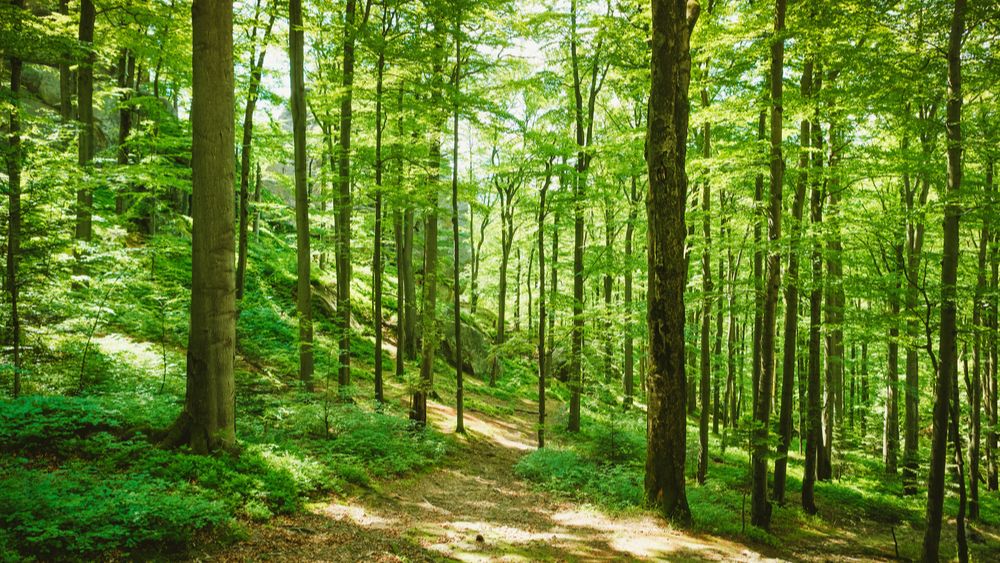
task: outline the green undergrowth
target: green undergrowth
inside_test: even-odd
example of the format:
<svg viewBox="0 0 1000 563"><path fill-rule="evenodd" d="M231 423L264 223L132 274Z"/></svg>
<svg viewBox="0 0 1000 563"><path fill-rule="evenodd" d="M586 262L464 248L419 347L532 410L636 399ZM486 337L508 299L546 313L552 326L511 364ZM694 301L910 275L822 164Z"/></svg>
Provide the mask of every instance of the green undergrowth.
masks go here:
<svg viewBox="0 0 1000 563"><path fill-rule="evenodd" d="M722 435L710 435L710 461L705 484L698 484L695 478L698 454L698 419L691 418L688 425L687 482L686 493L692 516L694 530L776 548L786 547L789 541L808 543L845 530L853 531L860 522L874 530L910 530L915 534L923 527L925 495L903 497L899 479L886 476L880 461L873 453L852 452L841 455L835 463L834 479L816 483L816 497L821 513L813 517L806 514L799 508L803 459L797 450L799 443L794 439L789 459L785 505L774 505L771 530L765 531L750 525L750 475L745 432L730 433L728 447L722 452ZM562 419L553 422L548 446L523 457L516 466L517 474L541 489L611 511L644 510L645 416L640 408L622 413L621 408L608 401L596 408L584 409L581 433L566 433ZM981 494L981 525L996 526L1000 516L995 495ZM957 494L954 490L947 498L945 512L951 514L957 513Z"/></svg>
<svg viewBox="0 0 1000 563"><path fill-rule="evenodd" d="M139 409L119 409L122 398L31 396L0 404L0 553L4 559L61 558L83 559L111 554L147 554L181 548L199 533L212 532L223 537L240 536L240 520L261 520L299 510L307 499L318 494L372 486L377 478L391 477L431 466L440 460L448 448L442 436L431 430L417 430L398 412L375 412L355 404L287 406L278 412L277 402L266 414L270 423L240 426L241 449L237 455L197 456L182 449L166 451L155 446L147 435L135 429L149 427L148 419L134 418Z"/></svg>
<svg viewBox="0 0 1000 563"><path fill-rule="evenodd" d="M80 287L62 295L64 309L46 310L48 328L26 335L35 348L24 373L25 397L0 403L0 561L50 560L153 559L181 554L194 543L235 541L245 535L247 523L298 511L312 498L379 486L380 480L431 468L447 454L449 442L437 431L413 427L400 407L376 405L369 399L375 350L364 332L352 338L355 388L340 394L336 389L336 343L332 320L320 310L315 317L316 392L305 392L297 381L294 257L288 260L288 236L264 231L252 247L246 289L238 324L237 393L236 418L239 453L200 457L184 449L163 450L155 445L163 430L178 416L184 400L190 243L182 226L164 226L163 233L139 246L126 245L124 235L102 231L103 247L93 249L93 270L105 272L82 279ZM319 273L313 285L329 282Z"/></svg>

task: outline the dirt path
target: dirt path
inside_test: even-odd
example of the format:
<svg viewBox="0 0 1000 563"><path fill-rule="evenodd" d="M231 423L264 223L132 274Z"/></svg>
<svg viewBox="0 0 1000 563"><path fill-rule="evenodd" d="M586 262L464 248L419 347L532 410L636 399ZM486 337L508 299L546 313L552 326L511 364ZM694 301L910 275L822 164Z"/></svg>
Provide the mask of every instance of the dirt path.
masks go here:
<svg viewBox="0 0 1000 563"><path fill-rule="evenodd" d="M613 517L536 491L516 477L512 468L520 456L534 448L533 438L521 429L531 427L530 422L498 420L473 411L466 414L467 436L457 438L463 451L454 452L443 466L426 473L382 483L377 490L313 505L307 513L277 520L251 531L251 538L227 551L220 559L230 561L262 560L277 561L610 561L651 560L694 561L717 560L759 561L765 558L745 547L721 538L696 536L671 530L661 520L645 515ZM454 414L451 408L435 403L430 405L433 423L446 433L454 430Z"/></svg>

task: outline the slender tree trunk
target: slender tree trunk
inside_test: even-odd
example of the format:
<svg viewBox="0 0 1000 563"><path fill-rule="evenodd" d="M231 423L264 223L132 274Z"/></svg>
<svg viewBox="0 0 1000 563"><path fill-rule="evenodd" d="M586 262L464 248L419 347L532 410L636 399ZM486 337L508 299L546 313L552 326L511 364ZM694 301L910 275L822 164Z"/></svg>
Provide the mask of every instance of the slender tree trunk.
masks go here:
<svg viewBox="0 0 1000 563"><path fill-rule="evenodd" d="M966 517L968 502L966 487L966 479L962 438L960 430L960 414L957 368L951 386L951 396L949 418L951 440L953 445L954 462L959 493L959 500L956 518L956 534L958 557L960 563L969 563L968 545L966 531ZM968 361L963 361L966 373L966 380L968 380ZM967 355L967 346L965 352Z"/></svg>
<svg viewBox="0 0 1000 563"><path fill-rule="evenodd" d="M69 64L59 64L60 82L60 114L63 122L68 123L73 119L74 115L72 100L74 85L74 80L73 73ZM64 16L69 16L69 0L59 0L59 13ZM16 5L20 6L24 3L19 0L15 0Z"/></svg>
<svg viewBox="0 0 1000 563"><path fill-rule="evenodd" d="M433 388L434 362L439 335L436 315L438 271L438 211L439 207L438 192L441 158L440 125L436 122L431 125L428 162L429 206L425 214L424 243L424 271L421 343L420 380L412 396L410 414L410 418L422 426L427 424L427 398ZM432 86L430 103L431 111L437 114L442 106L442 69L445 56L444 51L442 23L435 15L434 28L435 38L432 57Z"/></svg>
<svg viewBox="0 0 1000 563"><path fill-rule="evenodd" d="M20 89L22 69L22 60L13 57L9 59L10 71L10 93L12 106L8 114L9 126L6 151L6 169L8 177L8 214L6 256L6 286L10 307L9 342L13 371L13 397L17 398L21 393L22 388L21 357L21 331L19 305L20 285L19 269L21 234L21 178L22 156L20 113ZM14 0L14 9L23 9L25 0Z"/></svg>
<svg viewBox="0 0 1000 563"><path fill-rule="evenodd" d="M372 268L373 272L373 325L375 336L374 376L375 382L375 400L379 403L384 402L383 377L382 331L383 319L382 295L383 289L383 262L382 251L383 219L382 215L383 199L382 187L384 163L382 153L382 145L384 129L383 114L383 81L385 66L385 49L380 47L378 53L376 69L375 157L374 239ZM383 6L382 34L385 38L388 15Z"/></svg>
<svg viewBox="0 0 1000 563"><path fill-rule="evenodd" d="M687 177L685 169L689 111L688 99L691 65L689 39L700 9L695 1L685 13L683 2L652 0L651 78L646 150L650 192L647 196L649 288L648 297L649 371L648 375L647 448L645 487L647 501L667 517L682 522L691 520L685 489L686 423L686 388L684 337L684 290L687 275L684 254L686 231L684 219L687 189Z"/></svg>
<svg viewBox="0 0 1000 563"><path fill-rule="evenodd" d="M95 129L93 109L94 70L95 54L91 51L80 64L77 71L78 79L78 118L80 122L78 161L80 168L89 169L95 154ZM89 242L92 238L92 219L93 195L87 179L77 191L77 201L75 231L75 236L78 241ZM92 0L81 0L80 8L78 40L93 50L96 10Z"/></svg>
<svg viewBox="0 0 1000 563"><path fill-rule="evenodd" d="M625 323L624 362L624 409L628 410L632 405L634 396L634 330L633 297L633 267L634 255L633 240L636 221L638 217L639 195L637 187L637 179L633 175L629 195L629 209L625 237L625 250L626 260L624 276Z"/></svg>
<svg viewBox="0 0 1000 563"><path fill-rule="evenodd" d="M863 341L861 347L861 381L860 385L861 399L860 422L861 438L862 446L865 443L867 434L867 413L870 403L868 373L868 345L867 341Z"/></svg>
<svg viewBox="0 0 1000 563"><path fill-rule="evenodd" d="M806 441L804 469L801 498L802 507L808 514L814 514L818 511L815 502L814 488L818 475L822 448L821 359L821 351L820 346L823 281L822 243L817 233L812 242L812 277L809 301L808 375L807 392ZM813 121L810 126L814 153L812 158L813 176L811 183L810 216L814 232L821 228L822 221L823 187L820 168L822 160L818 153L822 147L822 133L818 121ZM820 90L814 80L811 96Z"/></svg>
<svg viewBox="0 0 1000 563"><path fill-rule="evenodd" d="M982 393L984 374L989 378L989 363L983 355L983 336L988 330L983 321L982 311L989 311L990 301L985 297L987 289L987 265L988 247L992 237L989 219L984 219L981 231L978 251L977 278L973 311L973 373L971 381L967 380L966 385L970 401L970 431L969 470L970 475L969 500L969 518L974 521L979 519L980 512L979 497L979 482L980 478ZM993 196L992 183L992 171L988 169L986 181L987 201L992 201Z"/></svg>
<svg viewBox="0 0 1000 563"><path fill-rule="evenodd" d="M397 306L396 340L395 375L398 379L403 377L405 366L404 354L405 342L405 332L404 328L405 318L405 281L402 273L403 223L402 212L398 203L393 212L393 230L397 271L397 286L396 290Z"/></svg>
<svg viewBox="0 0 1000 563"><path fill-rule="evenodd" d="M889 296L889 320L890 324L888 342L886 384L886 401L883 440L883 461L886 473L892 475L897 473L899 438L898 390L899 386L898 375L898 355L899 325L898 321L900 310L898 291L901 286L897 271L893 273L898 277L894 287Z"/></svg>
<svg viewBox="0 0 1000 563"><path fill-rule="evenodd" d="M702 230L703 238L702 261L702 280L703 302L700 343L700 401L701 410L699 414L699 450L697 472L698 484L704 484L708 466L710 394L712 370L710 332L712 316L713 286L711 270L711 192L709 180L705 179L702 188ZM708 159L711 155L711 124L706 122L703 126L703 158ZM703 89L701 93L703 107L708 105L707 91Z"/></svg>
<svg viewBox="0 0 1000 563"><path fill-rule="evenodd" d="M456 432L464 434L464 398L463 361L461 341L461 296L460 273L460 247L458 189L459 108L456 101L453 114L452 181L452 212L451 217L453 241L453 286L454 300L453 305L455 340L456 376ZM460 94L461 61L461 15L459 11L456 15L455 32L455 50L456 62L454 84L456 96Z"/></svg>
<svg viewBox="0 0 1000 563"><path fill-rule="evenodd" d="M985 378L984 385L986 392L986 404L988 428L986 453L987 467L987 489L995 492L998 488L998 457L997 453L998 441L998 381L1000 377L1000 364L998 364L998 307L1000 303L1000 290L998 290L998 272L1000 264L1000 233L994 233L991 245L991 256L990 260L992 269L989 293L993 296L990 300L989 312L987 322L988 331L987 348L990 359L991 376ZM992 192L995 165L992 157L987 160L987 180ZM996 208L991 206L991 211Z"/></svg>
<svg viewBox="0 0 1000 563"><path fill-rule="evenodd" d="M786 277L782 372L782 386L779 425L778 457L775 461L774 478L774 498L779 505L784 504L787 463L787 457L792 437L793 419L793 400L797 343L798 339L799 271L799 244L801 236L806 188L808 181L809 153L811 135L809 119L805 118L800 121L800 140L799 171L792 208L792 216L787 273ZM800 92L804 99L808 100L812 81L812 60L807 58L800 83Z"/></svg>
<svg viewBox="0 0 1000 563"><path fill-rule="evenodd" d="M555 347L555 338L556 300L558 293L558 268L559 238L559 225L558 214L553 214L551 257L551 266L550 295L549 302L551 305L547 312L549 324L548 329L548 338L547 361L550 373L552 369L552 358ZM562 176L560 176L560 187L563 186Z"/></svg>
<svg viewBox="0 0 1000 563"><path fill-rule="evenodd" d="M256 166L254 196L253 196L255 207L253 221L253 229L255 238L259 238L260 222L260 216L261 214L259 205L261 201L261 189L262 179L260 162L258 162Z"/></svg>
<svg viewBox="0 0 1000 563"><path fill-rule="evenodd" d="M402 265L403 271L401 275L404 280L405 310L404 330L405 334L404 345L404 358L412 360L416 359L417 342L416 335L417 311L416 292L413 265L414 232L415 225L414 208L408 204L403 213L403 239L404 243L402 257Z"/></svg>
<svg viewBox="0 0 1000 563"><path fill-rule="evenodd" d="M521 249L519 245L517 249L517 259L515 283L515 302L514 325L515 332L520 332L520 325L521 309L520 305L521 299L522 262Z"/></svg>
<svg viewBox="0 0 1000 563"><path fill-rule="evenodd" d="M345 20L343 54L343 89L340 112L339 191L337 195L337 216L336 227L338 243L337 254L337 310L339 335L338 344L339 357L338 386L343 389L351 385L350 349L351 333L351 282L352 274L351 241L352 200L351 185L351 159L353 83L354 76L356 23L356 0L347 0L345 11Z"/></svg>
<svg viewBox="0 0 1000 563"><path fill-rule="evenodd" d="M546 398L546 384L548 365L546 358L546 332L545 265L544 227L547 212L546 203L546 195L551 182L552 174L552 163L550 159L546 164L546 178L540 190L537 235L538 239L537 243L539 263L539 268L537 277L539 290L538 295L539 320L538 341L538 422L537 439L538 447L542 449L545 445Z"/></svg>
<svg viewBox="0 0 1000 563"><path fill-rule="evenodd" d="M234 106L233 45L233 5L231 0L206 1L195 0L192 9L193 48L193 87L191 116L193 137L192 152L192 279L189 339L187 357L187 385L184 409L163 442L170 446L186 444L196 453L202 454L220 450L232 450L236 447L234 362L235 348L235 257L233 192L235 164L234 147L235 135L232 111Z"/></svg>
<svg viewBox="0 0 1000 563"><path fill-rule="evenodd" d="M920 290L918 278L921 265L925 226L924 217L931 181L927 173L921 173L918 177L919 194L911 187L908 174L904 174L904 206L906 210L905 230L906 250L905 274L906 278L905 305L907 314L906 329L905 377L904 398L905 403L903 466L902 474L904 494L914 495L921 491L918 473L920 460L919 447L920 418L919 403L919 351L918 343L920 339ZM927 162L933 157L934 143L930 133L922 132L920 136L922 155ZM920 120L933 120L936 113L936 106L921 106L919 112ZM908 144L908 139L904 136L904 150Z"/></svg>
<svg viewBox="0 0 1000 563"><path fill-rule="evenodd" d="M129 161L129 152L127 142L131 129L131 111L128 106L130 95L130 91L134 86L133 81L135 70L135 58L126 47L122 50L119 58L118 79L117 84L120 90L119 99L119 121L118 142L116 154L117 163L121 166L126 166ZM116 195L116 213L121 214L125 212L126 206L126 194L119 191Z"/></svg>
<svg viewBox="0 0 1000 563"><path fill-rule="evenodd" d="M961 133L962 93L961 70L962 37L965 32L966 0L955 0L949 40L948 57L948 93L946 126L948 167L947 191L943 196L945 207L944 211L940 317L939 360L933 411L933 428L928 486L927 520L922 551L922 561L929 562L938 560L943 511L947 448L947 432L951 386L957 375L957 275L959 255L959 222L961 209L959 200L962 178L962 137Z"/></svg>
<svg viewBox="0 0 1000 563"><path fill-rule="evenodd" d="M752 466L751 524L767 529L770 525L771 505L767 498L768 447L772 389L775 365L775 347L777 304L781 272L779 243L781 236L782 192L784 163L781 149L782 133L782 74L784 55L784 38L785 0L775 0L775 34L777 38L772 40L771 51L771 81L770 174L769 249L761 339L761 363L760 385L755 410L755 431Z"/></svg>
<svg viewBox="0 0 1000 563"><path fill-rule="evenodd" d="M299 326L299 377L308 390L312 390L313 366L313 335L311 301L311 262L309 216L309 196L307 183L306 124L306 111L304 77L304 38L302 6L301 0L289 0L289 47L291 70L291 107L293 127L294 157L295 204L297 239L297 307Z"/></svg>
<svg viewBox="0 0 1000 563"><path fill-rule="evenodd" d="M263 64L275 17L275 12L272 8L261 41L260 53L256 53L257 17L252 31L250 61L251 66L250 81L244 113L240 173L239 200L240 198L238 252L236 278L236 301L242 300L245 289L245 275L247 263L249 203L249 178L251 165L254 117L255 108L259 93ZM259 15L259 0L256 7Z"/></svg>

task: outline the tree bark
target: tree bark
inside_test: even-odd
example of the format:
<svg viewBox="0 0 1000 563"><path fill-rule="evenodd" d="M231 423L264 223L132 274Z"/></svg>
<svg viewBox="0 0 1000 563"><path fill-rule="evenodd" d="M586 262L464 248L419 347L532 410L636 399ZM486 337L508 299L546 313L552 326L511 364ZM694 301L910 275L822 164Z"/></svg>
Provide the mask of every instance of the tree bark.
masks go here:
<svg viewBox="0 0 1000 563"><path fill-rule="evenodd" d="M761 350L761 363L760 383L755 410L755 430L752 465L751 524L766 529L770 526L771 505L767 497L767 465L772 389L774 377L777 303L781 280L780 247L782 212L782 193L784 164L781 147L782 135L782 89L783 81L785 0L775 0L775 34L771 46L771 81L770 164L769 254L767 261L767 275L760 344Z"/></svg>
<svg viewBox="0 0 1000 563"><path fill-rule="evenodd" d="M812 278L809 299L808 377L807 390L806 441L804 469L801 498L803 509L811 515L817 512L814 492L822 448L821 360L820 349L823 283L822 243L817 233L812 243ZM822 225L823 184L821 180L821 155L823 134L818 121L813 121L810 126L813 151L812 166L814 174L811 183L810 216L814 231L818 231ZM810 95L817 93L819 88L815 80Z"/></svg>
<svg viewBox="0 0 1000 563"><path fill-rule="evenodd" d="M77 71L78 79L78 116L80 123L78 162L81 168L87 170L91 165L95 152L95 130L93 110L94 67L95 61L94 44L94 32L96 11L93 0L80 0L80 11L78 40L90 49L84 60L80 63ZM88 180L84 179L84 185L77 190L75 238L83 242L90 242L92 238L92 218L93 196Z"/></svg>
<svg viewBox="0 0 1000 563"><path fill-rule="evenodd" d="M385 67L385 49L381 45L378 52L376 68L375 157L375 188L373 258L372 264L373 276L373 326L375 337L374 377L375 381L375 400L380 404L384 402L383 377L382 331L383 319L382 294L383 290L383 258L382 254L383 218L383 197L382 188L384 163L382 153L383 135L385 127L383 117L383 82ZM388 31L388 15L383 4L381 29L383 42Z"/></svg>
<svg viewBox="0 0 1000 563"><path fill-rule="evenodd" d="M966 0L955 0L949 37L948 57L948 93L946 126L948 171L947 191L942 198L945 204L943 226L939 352L939 360L933 411L933 428L928 486L927 520L922 550L922 561L929 562L938 560L943 511L947 448L947 432L952 381L957 379L957 275L959 256L959 222L961 210L959 198L962 179L962 137L961 133L962 93L961 70L962 37L965 31Z"/></svg>
<svg viewBox="0 0 1000 563"><path fill-rule="evenodd" d="M308 391L313 389L312 379L314 367L313 352L313 335L311 301L311 265L309 211L309 195L307 183L306 124L306 111L304 77L304 39L302 0L289 0L289 49L291 72L291 109L293 126L294 158L295 209L297 240L297 309L299 325L299 376Z"/></svg>
<svg viewBox="0 0 1000 563"><path fill-rule="evenodd" d="M778 457L775 461L774 478L774 499L780 505L784 504L787 463L787 457L792 437L793 417L793 400L797 343L798 339L799 273L799 245L801 237L806 187L808 183L809 154L811 134L809 119L804 117L800 122L800 140L799 171L793 203L788 262L786 277L782 372L782 387L779 423ZM809 100L812 81L813 62L809 57L805 63L800 84L800 91L804 100Z"/></svg>
<svg viewBox="0 0 1000 563"><path fill-rule="evenodd" d="M464 434L464 395L463 368L464 362L462 354L461 337L461 296L460 273L460 244L458 198L459 105L456 100L453 115L453 145L451 218L453 239L453 286L454 299L453 306L455 341L456 375L456 432ZM456 99L460 95L461 61L461 12L456 13L455 34L455 67L454 84Z"/></svg>
<svg viewBox="0 0 1000 563"><path fill-rule="evenodd" d="M434 362L438 338L438 330L436 313L438 272L438 191L441 157L440 127L438 123L432 122L429 142L428 169L429 201L425 216L424 241L424 270L422 323L421 338L420 378L411 400L410 418L423 427L427 422L427 398L433 387ZM432 85L430 101L431 112L437 114L442 106L442 71L444 58L443 29L439 16L435 15L434 26L434 45L432 55Z"/></svg>
<svg viewBox="0 0 1000 563"><path fill-rule="evenodd" d="M6 286L10 307L9 343L13 370L13 397L17 398L21 393L22 388L21 357L21 331L19 305L20 285L19 269L21 236L21 179L22 157L20 114L20 88L23 62L12 56L9 60L10 70L10 93L12 106L9 112L9 129L7 135L7 146L5 151L8 180L8 214L6 256ZM14 0L15 9L23 9L25 0Z"/></svg>
<svg viewBox="0 0 1000 563"><path fill-rule="evenodd" d="M263 64L276 13L272 9L262 36L260 52L256 52L256 38L260 4L258 0L254 27L251 35L250 72L250 82L244 111L240 174L239 197L240 201L239 218L238 254L236 276L236 301L242 300L245 289L245 275L247 263L249 204L249 181L252 152L254 114L260 86Z"/></svg>
<svg viewBox="0 0 1000 563"><path fill-rule="evenodd" d="M195 0L192 9L193 46L193 87L191 116L193 137L192 152L192 276L190 329L187 357L187 386L184 410L167 435L166 445L188 444L194 452L201 454L236 448L234 369L235 341L235 258L233 189L235 164L234 149L235 135L232 111L234 105L233 36L232 32L233 10L231 0Z"/></svg>
<svg viewBox="0 0 1000 563"><path fill-rule="evenodd" d="M629 209L625 237L625 246L626 262L624 276L624 295L626 316L625 320L624 365L624 407L627 411L632 405L634 396L634 358L633 267L634 255L633 240L639 205L641 201L637 186L637 178L633 175L629 195Z"/></svg>
<svg viewBox="0 0 1000 563"><path fill-rule="evenodd" d="M710 393L712 373L710 332L712 316L713 294L713 286L711 270L711 194L710 183L706 177L702 186L702 230L703 238L702 261L702 281L703 303L700 343L700 401L701 410L699 414L699 450L697 472L698 484L704 484L708 466ZM711 155L711 124L706 122L703 126L703 158L708 159ZM701 89L702 106L707 107L709 101L707 90Z"/></svg>
<svg viewBox="0 0 1000 563"><path fill-rule="evenodd" d="M684 290L686 278L684 250L686 234L684 217L687 191L687 177L685 169L689 111L688 98L691 64L689 39L700 9L697 2L691 2L686 12L684 2L679 0L652 0L651 79L646 147L649 185L646 203L648 223L648 304L649 362L647 404L647 449L645 487L647 501L667 517L683 523L691 519L686 496L684 474L686 451L686 390L684 332Z"/></svg>
<svg viewBox="0 0 1000 563"><path fill-rule="evenodd" d="M546 385L548 366L546 359L546 306L545 287L546 283L545 274L545 257L544 234L545 220L547 213L546 196L551 183L552 173L552 159L546 162L546 175L545 180L540 190L537 224L537 242L539 265L537 280L539 289L538 296L539 319L538 341L538 418L537 441L539 448L543 448L545 444L546 398Z"/></svg>

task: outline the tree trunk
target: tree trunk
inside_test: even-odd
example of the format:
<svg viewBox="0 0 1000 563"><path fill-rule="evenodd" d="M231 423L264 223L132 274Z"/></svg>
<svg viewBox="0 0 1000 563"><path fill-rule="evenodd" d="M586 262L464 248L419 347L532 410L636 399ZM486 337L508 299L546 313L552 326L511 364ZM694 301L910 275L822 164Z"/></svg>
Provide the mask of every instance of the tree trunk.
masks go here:
<svg viewBox="0 0 1000 563"><path fill-rule="evenodd" d="M68 123L73 119L74 115L72 100L74 84L73 73L69 64L64 63L59 65L60 81L60 114L63 122ZM69 16L69 0L59 0L59 13L65 16ZM24 3L16 0L16 5L20 6Z"/></svg>
<svg viewBox="0 0 1000 563"><path fill-rule="evenodd" d="M425 214L424 245L424 281L422 291L422 316L420 374L420 379L411 399L410 418L423 427L427 422L427 398L433 387L434 363L438 339L438 330L436 313L438 272L438 189L441 160L440 125L435 121L431 126L428 162L429 206ZM432 56L432 84L430 104L431 112L438 113L442 105L442 73L444 52L442 22L435 18L434 25L434 34L435 38Z"/></svg>
<svg viewBox="0 0 1000 563"><path fill-rule="evenodd" d="M966 0L955 0L949 40L948 57L948 88L946 125L948 172L947 192L942 197L945 203L943 227L943 250L942 257L939 356L933 413L933 428L928 486L927 520L922 551L922 561L929 562L938 560L943 511L947 447L947 432L951 386L957 375L957 275L959 256L959 222L961 210L959 198L962 179L962 146L961 121L962 102L961 63L962 37L965 31Z"/></svg>
<svg viewBox="0 0 1000 563"><path fill-rule="evenodd" d="M118 103L119 124L118 141L116 156L117 163L121 166L127 165L129 161L129 152L127 144L127 140L131 130L131 110L127 107L130 96L130 91L133 87L133 79L135 71L135 58L126 47L121 52L119 59L118 78L117 84L120 91ZM126 206L126 194L119 191L116 195L116 213L121 214L125 212Z"/></svg>
<svg viewBox="0 0 1000 563"><path fill-rule="evenodd" d="M883 439L883 460L886 473L892 475L897 474L899 439L898 390L899 386L898 375L898 347L899 334L898 321L900 310L898 291L902 287L896 271L897 280L894 287L889 296L889 320L890 324L888 340L886 386L886 400Z"/></svg>
<svg viewBox="0 0 1000 563"><path fill-rule="evenodd" d="M385 49L380 47L378 53L376 69L375 157L374 239L372 268L373 272L373 326L375 337L374 377L375 381L375 400L379 403L384 402L383 377L382 331L383 319L382 295L383 289L383 260L382 253L383 219L382 215L383 199L382 188L384 164L382 154L382 143L384 130L383 113L383 81L385 66ZM382 37L386 36L388 16L383 6L382 21Z"/></svg>
<svg viewBox="0 0 1000 563"><path fill-rule="evenodd" d="M539 320L538 341L538 420L537 441L539 449L545 447L546 384L548 365L546 358L546 326L545 271L544 234L545 218L547 213L546 202L546 195L551 182L552 174L552 159L546 162L546 178L540 190L537 226L539 268L537 277L539 290L538 295Z"/></svg>
<svg viewBox="0 0 1000 563"><path fill-rule="evenodd" d="M343 74L340 118L339 187L337 198L337 287L338 349L339 353L338 384L342 390L351 385L350 349L351 333L351 282L352 274L351 241L352 196L351 191L351 155L353 86L355 54L355 42L356 0L346 0L343 54Z"/></svg>
<svg viewBox="0 0 1000 563"><path fill-rule="evenodd" d="M811 135L809 119L805 118L800 121L800 140L799 171L793 203L788 262L786 278L785 301L786 306L784 318L781 403L779 417L779 427L778 456L775 461L774 478L774 499L780 505L784 504L787 458L792 436L793 418L793 400L797 343L798 339L799 271L799 247L806 189L808 182L809 152ZM800 85L800 91L803 99L809 100L812 78L813 63L810 57L805 63Z"/></svg>
<svg viewBox="0 0 1000 563"><path fill-rule="evenodd" d="M624 276L625 323L624 362L624 407L627 411L632 405L634 394L634 349L633 276L633 264L634 256L633 241L636 221L638 214L638 206L640 202L637 186L637 180L634 175L631 179L631 186L629 194L629 209L625 237L625 248L626 262Z"/></svg>
<svg viewBox="0 0 1000 563"><path fill-rule="evenodd" d="M991 376L985 378L987 421L990 429L987 434L987 489L995 492L998 488L998 457L997 453L998 441L998 381L1000 377L1000 366L998 362L998 308L1000 304L1000 291L998 291L998 272L1000 264L1000 233L994 233L990 258L992 270L989 293L993 296L990 301L989 315L987 320L988 332L987 350L990 358ZM995 163L991 157L987 162L988 183L992 188Z"/></svg>
<svg viewBox="0 0 1000 563"><path fill-rule="evenodd" d="M811 183L810 218L815 232L811 257L812 265L812 277L809 298L808 376L807 391L806 440L804 469L801 498L802 507L808 514L815 514L817 510L814 493L823 447L822 441L821 366L821 352L820 348L823 281L822 243L818 233L822 224L823 186L821 178L821 155L823 134L818 121L813 121L810 126L814 153L812 158L813 176ZM819 91L818 84L814 81L810 96Z"/></svg>
<svg viewBox="0 0 1000 563"><path fill-rule="evenodd" d="M304 37L301 0L289 0L289 48L291 72L291 107L293 127L294 157L295 209L297 238L297 309L299 325L299 377L308 390L312 390L313 362L313 337L310 276L311 264L309 216L309 196L307 184L306 123L306 111L304 77Z"/></svg>
<svg viewBox="0 0 1000 563"><path fill-rule="evenodd" d="M772 388L774 377L777 304L781 272L779 243L781 238L783 173L784 165L781 147L782 135L782 74L784 55L784 38L785 0L775 0L775 34L778 38L771 41L771 73L770 173L769 250L761 339L761 363L760 384L755 411L755 432L752 465L751 524L766 529L770 526L771 505L767 498L768 441L771 407Z"/></svg>
<svg viewBox="0 0 1000 563"><path fill-rule="evenodd" d="M8 177L8 214L6 254L6 289L10 305L10 313L9 342L13 371L13 397L17 398L21 393L21 332L19 306L19 269L21 234L21 178L22 156L20 116L20 89L22 69L22 60L13 57L9 59L10 69L10 93L12 106L9 112L9 126L6 152L6 169ZM23 9L25 0L15 0L14 5L15 9Z"/></svg>
<svg viewBox="0 0 1000 563"><path fill-rule="evenodd" d="M458 195L458 166L459 130L459 107L456 101L453 117L453 123L452 202L451 217L453 241L453 286L454 300L453 305L455 340L456 378L456 432L464 434L464 399L463 360L461 342L461 296L460 273L460 249ZM456 63L454 79L455 96L460 95L461 59L461 15L459 11L456 15L455 32L455 47Z"/></svg>
<svg viewBox="0 0 1000 563"><path fill-rule="evenodd" d="M187 386L184 410L167 435L165 445L189 445L193 452L202 454L235 448L235 394L234 371L235 339L235 245L233 229L234 209L232 200L235 168L234 147L235 135L232 111L234 104L233 47L233 6L230 0L213 1L195 0L192 9L193 48L193 87L191 115L193 137L192 152L192 276L190 328L187 358Z"/></svg>
<svg viewBox="0 0 1000 563"><path fill-rule="evenodd" d="M268 43L276 14L272 8L261 41L260 53L256 53L257 16L251 36L250 70L250 81L244 113L240 173L239 197L240 201L239 220L238 254L236 276L236 301L242 300L245 289L245 275L247 262L248 242L249 194L249 178L251 165L254 117L255 108L258 97L264 60ZM258 0L257 11L260 4Z"/></svg>
<svg viewBox="0 0 1000 563"><path fill-rule="evenodd" d="M686 231L684 218L687 192L687 177L685 169L689 111L688 98L691 64L689 38L698 16L699 5L692 1L686 15L682 1L652 0L651 79L646 147L649 187L647 198L648 238L648 305L649 363L647 404L647 448L645 490L647 501L668 517L683 523L691 519L685 491L686 421L686 388L684 336L684 290L687 275L684 254Z"/></svg>
<svg viewBox="0 0 1000 563"><path fill-rule="evenodd" d="M416 288L413 265L414 231L415 227L414 208L408 204L403 213L403 239L404 243L402 257L402 277L405 281L404 287L405 299L405 311L404 330L405 334L404 347L404 359L416 360L417 354L416 324L417 320Z"/></svg>
<svg viewBox="0 0 1000 563"><path fill-rule="evenodd" d="M703 307L701 323L700 350L700 379L699 450L697 472L698 484L704 484L708 465L710 397L711 379L712 373L710 332L712 316L713 286L711 270L711 192L709 180L705 179L702 188L702 230L703 238L702 261L702 277ZM711 155L711 123L705 123L703 127L703 158L708 159ZM707 106L708 102L707 90L702 89L701 94L703 106Z"/></svg>
<svg viewBox="0 0 1000 563"><path fill-rule="evenodd" d="M989 379L989 363L983 353L983 335L988 333L988 329L985 325L982 312L989 310L990 303L986 297L987 285L987 266L988 246L993 237L989 218L984 218L978 249L977 279L973 311L973 373L971 381L967 380L966 385L969 396L970 410L970 430L969 471L970 475L969 502L969 518L974 521L979 519L979 487L980 473L982 413L982 391L984 375ZM987 167L986 184L987 201L991 202L994 196L992 182L992 171Z"/></svg>
<svg viewBox="0 0 1000 563"><path fill-rule="evenodd" d="M79 65L77 72L78 78L78 116L80 123L78 162L81 168L88 169L93 161L95 150L95 128L93 110L94 67L95 55L92 50ZM83 184L77 191L75 238L80 241L89 242L92 238L92 228L93 196L88 179L84 179ZM78 40L93 49L96 12L93 0L81 0L80 5L79 27Z"/></svg>

